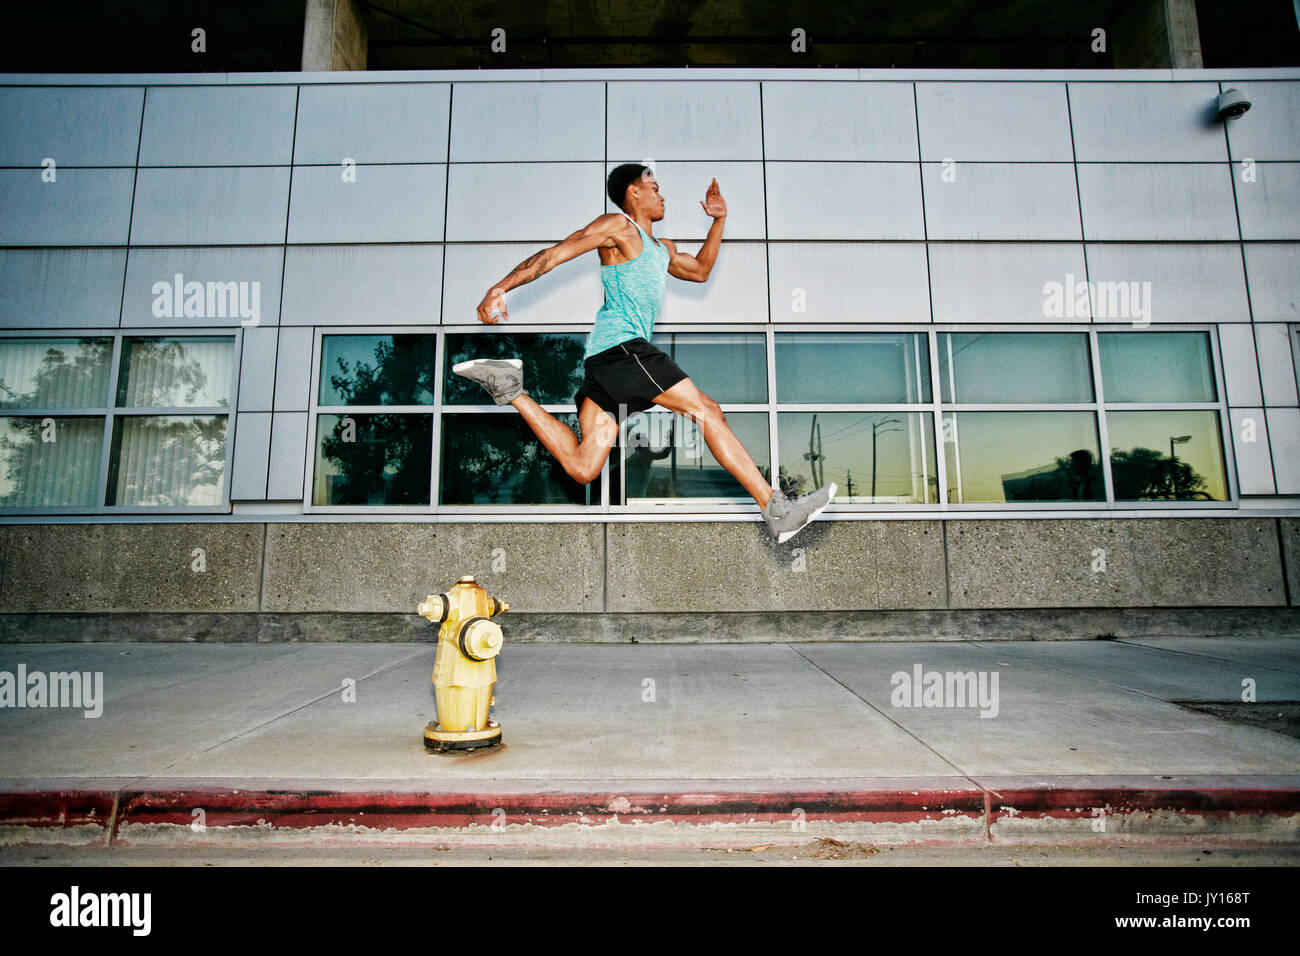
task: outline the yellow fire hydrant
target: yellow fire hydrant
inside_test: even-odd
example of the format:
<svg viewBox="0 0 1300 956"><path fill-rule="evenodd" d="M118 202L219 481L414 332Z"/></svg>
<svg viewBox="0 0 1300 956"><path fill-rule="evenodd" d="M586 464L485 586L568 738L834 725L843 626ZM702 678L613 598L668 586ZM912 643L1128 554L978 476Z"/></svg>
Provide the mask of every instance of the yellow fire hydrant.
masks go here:
<svg viewBox="0 0 1300 956"><path fill-rule="evenodd" d="M489 709L495 702L493 690L497 677L494 659L503 645L502 628L488 618L509 611L509 604L488 595L472 576L464 576L446 593L429 596L418 605L418 613L440 626L433 676L438 717L424 729L425 746L434 751L463 750L495 746L501 741L501 726L489 717Z"/></svg>

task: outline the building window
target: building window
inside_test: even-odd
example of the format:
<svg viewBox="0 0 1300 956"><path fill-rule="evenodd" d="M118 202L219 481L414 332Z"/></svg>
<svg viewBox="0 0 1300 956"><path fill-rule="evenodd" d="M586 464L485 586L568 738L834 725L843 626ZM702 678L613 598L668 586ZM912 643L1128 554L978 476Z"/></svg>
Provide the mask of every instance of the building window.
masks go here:
<svg viewBox="0 0 1300 956"><path fill-rule="evenodd" d="M447 333L442 383L443 388L439 466L440 504L463 506L512 506L545 505L599 506L601 498L600 477L586 486L571 478L557 459L548 452L514 408L495 405L481 385L453 373L453 365L474 358L520 358L526 391L537 402L580 436L580 428L573 398L583 379L583 355L586 335L562 332L525 334L485 333Z"/></svg>
<svg viewBox="0 0 1300 956"><path fill-rule="evenodd" d="M52 337L0 339L0 487L0 507L31 509L130 507L179 509L219 507L224 502L228 428L235 373L235 336L174 336ZM112 362L115 344L121 352L117 363Z"/></svg>
<svg viewBox="0 0 1300 956"><path fill-rule="evenodd" d="M1097 334L1110 449L1110 464L1116 501L1175 500L1227 500L1229 495L1224 458L1220 405L1216 387L1208 332L1146 332L1103 332Z"/></svg>
<svg viewBox="0 0 1300 956"><path fill-rule="evenodd" d="M963 411L944 413L944 430L948 500L953 503L1048 502L1083 501L1098 503L1106 500L1101 468L1095 411Z"/></svg>
<svg viewBox="0 0 1300 956"><path fill-rule="evenodd" d="M611 504L634 506L664 499L751 501L749 493L713 456L697 423L667 410L648 410L627 416L620 431L619 446L610 458ZM767 348L764 332L665 332L654 335L651 344L667 353L701 391L720 405L727 422L766 479L770 474Z"/></svg>
<svg viewBox="0 0 1300 956"><path fill-rule="evenodd" d="M95 507L97 496L113 346L113 338L67 338L13 338L0 340L0 435L0 506L8 508Z"/></svg>
<svg viewBox="0 0 1300 956"><path fill-rule="evenodd" d="M653 340L717 403L767 481L775 465L781 489L799 495L834 480L839 507L1023 506L1028 503L1099 508L1150 500L1228 500L1211 336L1204 331L1105 331L1055 328L1041 331L686 330L660 332ZM482 387L451 372L452 365L470 358L520 358L529 395L580 436L575 394L583 380L585 334L570 330L502 331L472 327L460 331L321 333L319 376L311 410L315 446L311 507L535 510L539 507L639 511L673 502L728 508L750 504L749 494L714 458L696 422L653 408L626 417L607 467L607 493L600 477L585 486L571 478L512 407L494 405Z"/></svg>
<svg viewBox="0 0 1300 956"><path fill-rule="evenodd" d="M777 419L781 488L788 494L804 494L833 480L838 485L837 503L890 504L931 504L939 502L933 410L925 407L932 401L929 350L925 333L775 333Z"/></svg>
<svg viewBox="0 0 1300 956"><path fill-rule="evenodd" d="M436 339L435 335L323 335L321 346L321 368L316 405L312 504L318 505L426 506L430 503L432 430L435 381Z"/></svg>
<svg viewBox="0 0 1300 956"><path fill-rule="evenodd" d="M985 503L1106 501L1087 332L939 332L938 343L948 500L954 504Z"/></svg>

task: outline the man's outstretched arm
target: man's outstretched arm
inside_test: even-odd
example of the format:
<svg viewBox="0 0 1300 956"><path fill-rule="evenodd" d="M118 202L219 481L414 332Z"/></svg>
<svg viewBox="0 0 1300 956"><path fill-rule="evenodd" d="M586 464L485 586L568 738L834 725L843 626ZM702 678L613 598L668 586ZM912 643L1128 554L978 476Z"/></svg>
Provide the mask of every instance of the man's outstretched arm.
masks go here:
<svg viewBox="0 0 1300 956"><path fill-rule="evenodd" d="M537 252L514 268L508 275L489 290L477 308L477 316L484 324L497 324L498 320L491 313L499 310L501 320L509 320L503 294L511 289L532 281L561 264L601 246L611 244L611 237L625 219L621 214L610 213L603 215L557 244Z"/></svg>
<svg viewBox="0 0 1300 956"><path fill-rule="evenodd" d="M714 220L703 244L695 255L679 252L671 240L664 240L670 251L669 275L688 281L706 282L717 258L727 213L726 203L722 196L715 178L706 193L706 199L700 203L705 211Z"/></svg>

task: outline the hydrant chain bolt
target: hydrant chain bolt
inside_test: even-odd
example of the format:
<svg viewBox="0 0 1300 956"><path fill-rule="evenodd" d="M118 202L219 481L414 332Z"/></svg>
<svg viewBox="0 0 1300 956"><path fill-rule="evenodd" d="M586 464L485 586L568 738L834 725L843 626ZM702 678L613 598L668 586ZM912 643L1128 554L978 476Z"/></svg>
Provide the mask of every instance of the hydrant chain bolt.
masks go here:
<svg viewBox="0 0 1300 956"><path fill-rule="evenodd" d="M501 741L501 726L489 718L489 710L495 703L493 691L496 681L495 658L504 644L500 626L488 618L509 611L509 604L488 595L472 576L464 576L447 593L429 596L417 606L418 614L439 625L438 641L433 676L438 716L426 726L424 733L425 746L434 751L461 750L495 746Z"/></svg>

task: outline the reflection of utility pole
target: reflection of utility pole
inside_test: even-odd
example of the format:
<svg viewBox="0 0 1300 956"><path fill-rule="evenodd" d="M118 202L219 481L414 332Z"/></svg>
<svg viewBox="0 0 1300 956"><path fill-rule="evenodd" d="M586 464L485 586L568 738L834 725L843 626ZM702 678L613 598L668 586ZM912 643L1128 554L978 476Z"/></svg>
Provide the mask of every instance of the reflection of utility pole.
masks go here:
<svg viewBox="0 0 1300 956"><path fill-rule="evenodd" d="M892 423L902 423L897 419L888 419L880 422L873 421L872 428L872 439L873 443L872 452L872 468L871 491L871 498L873 502L876 496L876 487L877 473L876 460L877 438L878 434L894 431L903 431L903 429L893 429L891 428L883 429L879 426Z"/></svg>
<svg viewBox="0 0 1300 956"><path fill-rule="evenodd" d="M821 452L821 434L819 425L817 421L818 415L814 413L810 430L809 451L802 456L809 461L813 488L820 488L823 483L820 477L820 463L824 456Z"/></svg>
<svg viewBox="0 0 1300 956"><path fill-rule="evenodd" d="M848 469L846 481L847 487L847 494L850 499L854 496L854 485L851 473L851 468Z"/></svg>
<svg viewBox="0 0 1300 956"><path fill-rule="evenodd" d="M670 460L670 482L671 494L676 497L679 493L677 483L677 457L676 444L674 441L670 446L672 450ZM676 353L676 337L674 333L669 335L670 340L669 344L670 357L675 363ZM684 420L683 434L686 434L689 426ZM695 436L698 442L698 431L696 431Z"/></svg>

